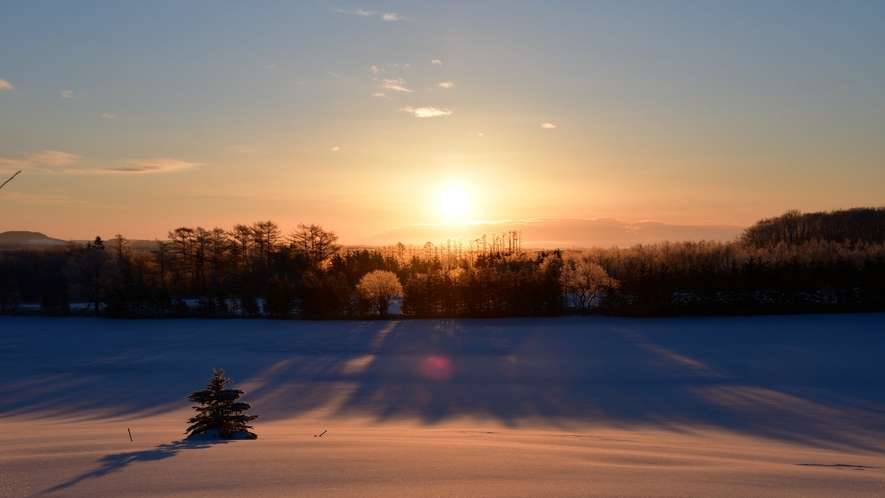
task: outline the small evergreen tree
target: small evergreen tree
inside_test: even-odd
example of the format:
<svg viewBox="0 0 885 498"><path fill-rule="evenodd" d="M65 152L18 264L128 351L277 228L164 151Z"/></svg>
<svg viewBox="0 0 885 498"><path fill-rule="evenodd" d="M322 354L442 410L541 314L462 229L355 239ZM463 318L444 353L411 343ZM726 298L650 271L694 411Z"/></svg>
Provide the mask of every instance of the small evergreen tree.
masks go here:
<svg viewBox="0 0 885 498"><path fill-rule="evenodd" d="M197 411L197 415L189 420L192 425L185 431L188 437L206 433L213 429L217 430L221 438L229 439L240 433L248 439L256 439L257 435L249 431L253 427L245 424L259 417L259 415L247 415L242 413L252 408L250 404L238 401L244 391L225 387L232 382L230 378L225 378L223 369L213 369L214 375L206 384L206 389L191 393L187 398L191 401L201 405L192 407Z"/></svg>

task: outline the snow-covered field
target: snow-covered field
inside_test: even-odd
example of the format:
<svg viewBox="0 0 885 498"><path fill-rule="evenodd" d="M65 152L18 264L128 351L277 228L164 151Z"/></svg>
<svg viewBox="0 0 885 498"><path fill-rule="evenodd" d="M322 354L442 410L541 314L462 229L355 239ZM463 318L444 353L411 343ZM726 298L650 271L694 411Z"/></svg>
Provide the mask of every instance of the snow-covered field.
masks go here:
<svg viewBox="0 0 885 498"><path fill-rule="evenodd" d="M567 318L543 319L313 322L254 320L115 320L80 318L0 317L0 496L15 496L639 496L885 496L885 314L671 319ZM203 387L215 367L223 367L261 418L254 423L259 440L216 442L182 440L191 410L186 395Z"/></svg>

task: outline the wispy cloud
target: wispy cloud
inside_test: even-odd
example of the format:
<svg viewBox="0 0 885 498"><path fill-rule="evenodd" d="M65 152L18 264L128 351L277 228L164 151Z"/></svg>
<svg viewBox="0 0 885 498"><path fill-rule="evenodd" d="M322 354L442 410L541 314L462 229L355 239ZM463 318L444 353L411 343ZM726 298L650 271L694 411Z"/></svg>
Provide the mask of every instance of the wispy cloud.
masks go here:
<svg viewBox="0 0 885 498"><path fill-rule="evenodd" d="M102 113L101 116L102 118L109 119L114 119L117 117L113 114L109 113Z"/></svg>
<svg viewBox="0 0 885 498"><path fill-rule="evenodd" d="M336 8L338 7L331 9L335 12L349 14L366 17L374 15L378 13L374 11L367 11L360 9L352 9Z"/></svg>
<svg viewBox="0 0 885 498"><path fill-rule="evenodd" d="M447 89L451 88L455 86L453 82L447 82L441 82L436 85L441 88Z"/></svg>
<svg viewBox="0 0 885 498"><path fill-rule="evenodd" d="M337 73L330 71L326 71L327 73L328 74L332 76L332 77L336 79L340 79L340 77Z"/></svg>
<svg viewBox="0 0 885 498"><path fill-rule="evenodd" d="M91 96L87 93L79 93L72 90L62 90L58 93L62 98L71 100L82 101L91 101Z"/></svg>
<svg viewBox="0 0 885 498"><path fill-rule="evenodd" d="M373 65L370 68L370 70L376 78L378 76L381 71L377 66Z"/></svg>
<svg viewBox="0 0 885 498"><path fill-rule="evenodd" d="M0 169L7 170L5 169L14 170L19 170L28 165L26 161L10 158L0 157Z"/></svg>
<svg viewBox="0 0 885 498"><path fill-rule="evenodd" d="M387 89L404 92L413 92L413 90L404 87L405 81L401 78L394 79L382 79L382 87Z"/></svg>
<svg viewBox="0 0 885 498"><path fill-rule="evenodd" d="M332 150L330 151L335 152L337 152L341 149L337 146L334 147L330 149Z"/></svg>
<svg viewBox="0 0 885 498"><path fill-rule="evenodd" d="M431 60L431 63L435 65L442 66L442 62L440 60L434 59L435 60Z"/></svg>
<svg viewBox="0 0 885 498"><path fill-rule="evenodd" d="M401 108L401 110L412 114L416 117L422 118L431 117L446 116L452 114L452 111L448 109L440 109L433 107L426 107L416 108L409 106L407 107Z"/></svg>
<svg viewBox="0 0 885 498"><path fill-rule="evenodd" d="M15 190L8 191L4 189L4 199L16 202L16 203L33 204L61 204L84 203L84 201L75 199L64 195L42 194L33 194L20 192L16 192Z"/></svg>
<svg viewBox="0 0 885 498"><path fill-rule="evenodd" d="M541 123L540 126L545 129L552 129L556 128L556 125L553 124L548 122L543 122L545 123Z"/></svg>
<svg viewBox="0 0 885 498"><path fill-rule="evenodd" d="M0 79L0 90L14 90L14 88L12 84L8 81L4 79Z"/></svg>
<svg viewBox="0 0 885 498"><path fill-rule="evenodd" d="M61 151L47 150L46 151L26 157L26 161L52 166L65 166L70 164L79 158L79 156Z"/></svg>
<svg viewBox="0 0 885 498"><path fill-rule="evenodd" d="M118 173L152 173L187 169L195 166L199 166L201 163L194 163L166 158L145 158L143 159L129 159L127 162L133 166L129 167L105 168L99 171Z"/></svg>
<svg viewBox="0 0 885 498"><path fill-rule="evenodd" d="M29 167L34 170L55 174L76 174L133 173L147 173L179 170L201 165L200 163L194 163L166 158L139 158L126 160L129 166L106 167L100 166L85 166L80 156L61 151L47 150L42 152L25 157L24 160L0 157L0 170L9 168L22 169Z"/></svg>
<svg viewBox="0 0 885 498"><path fill-rule="evenodd" d="M388 96L382 92L377 92L371 95L374 97L390 99L391 97Z"/></svg>
<svg viewBox="0 0 885 498"><path fill-rule="evenodd" d="M368 17L378 15L385 21L390 21L388 22L410 20L410 19L397 13L392 13L377 11L369 11L361 9L348 9L335 7L331 9L335 12L359 16L362 17Z"/></svg>

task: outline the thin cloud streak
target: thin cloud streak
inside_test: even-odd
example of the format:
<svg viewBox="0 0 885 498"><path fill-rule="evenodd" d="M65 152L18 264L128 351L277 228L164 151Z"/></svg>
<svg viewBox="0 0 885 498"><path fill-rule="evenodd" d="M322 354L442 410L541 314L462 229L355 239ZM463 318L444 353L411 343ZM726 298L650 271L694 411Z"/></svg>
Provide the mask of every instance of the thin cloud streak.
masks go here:
<svg viewBox="0 0 885 498"><path fill-rule="evenodd" d="M0 90L10 90L10 91L14 90L14 88L12 84L8 81L4 79L0 79Z"/></svg>
<svg viewBox="0 0 885 498"><path fill-rule="evenodd" d="M433 117L446 116L452 114L453 111L446 109L440 109L433 107L426 107L416 108L409 106L407 107L401 108L401 110L412 114L416 117L420 118Z"/></svg>
<svg viewBox="0 0 885 498"><path fill-rule="evenodd" d="M75 101L84 101L91 102L92 100L90 94L86 93L78 93L72 90L60 90L59 94L61 98Z"/></svg>
<svg viewBox="0 0 885 498"><path fill-rule="evenodd" d="M372 16L378 13L374 11L367 11L360 9L352 9L336 8L338 7L331 9L334 11L340 13L355 15L365 17Z"/></svg>
<svg viewBox="0 0 885 498"><path fill-rule="evenodd" d="M18 170L28 165L26 161L10 158L0 157L0 168L8 168L12 170Z"/></svg>
<svg viewBox="0 0 885 498"><path fill-rule="evenodd" d="M383 79L382 87L391 90L411 93L414 91L403 86L405 82L401 77L396 79Z"/></svg>
<svg viewBox="0 0 885 498"><path fill-rule="evenodd" d="M75 199L64 195L42 194L35 194L12 191L4 190L4 199L11 201L29 204L85 204L86 201Z"/></svg>
<svg viewBox="0 0 885 498"><path fill-rule="evenodd" d="M390 22L410 20L410 19L397 13L374 11L369 11L361 9L347 9L335 7L331 9L335 12L363 17L369 17L377 15L380 15L382 20Z"/></svg>
<svg viewBox="0 0 885 498"><path fill-rule="evenodd" d="M447 82L441 82L436 85L441 88L448 89L452 88L455 86L453 82Z"/></svg>
<svg viewBox="0 0 885 498"><path fill-rule="evenodd" d="M548 122L543 122L545 123L541 123L540 126L545 129L555 129L556 127L557 126L553 124Z"/></svg>
<svg viewBox="0 0 885 498"><path fill-rule="evenodd" d="M47 150L46 151L26 157L26 161L52 166L65 166L70 164L77 160L79 156L61 151Z"/></svg>
<svg viewBox="0 0 885 498"><path fill-rule="evenodd" d="M187 169L201 165L200 163L193 163L167 158L146 158L142 159L130 159L126 162L133 165L132 167L106 168L97 171L113 173L154 173Z"/></svg>

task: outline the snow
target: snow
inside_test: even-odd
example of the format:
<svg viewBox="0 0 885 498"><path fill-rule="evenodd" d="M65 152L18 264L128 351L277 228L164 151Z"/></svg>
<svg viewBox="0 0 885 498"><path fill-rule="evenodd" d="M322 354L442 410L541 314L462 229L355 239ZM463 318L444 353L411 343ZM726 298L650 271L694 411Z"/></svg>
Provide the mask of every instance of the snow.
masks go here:
<svg viewBox="0 0 885 498"><path fill-rule="evenodd" d="M645 319L570 317L546 319L362 321L186 320L121 320L0 316L0 496L125 496L210 496L230 494L272 496L539 496L885 496L885 314L851 315ZM257 441L183 437L192 410L186 396L202 387L214 368L223 367L259 419L254 422Z"/></svg>
<svg viewBox="0 0 885 498"><path fill-rule="evenodd" d="M254 433L243 431L238 431L231 433L231 438L222 438L218 429L211 429L202 434L190 435L184 440L188 442L212 441L225 439L232 440L251 440L256 438Z"/></svg>

